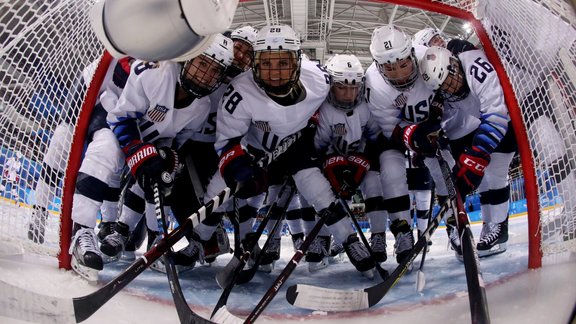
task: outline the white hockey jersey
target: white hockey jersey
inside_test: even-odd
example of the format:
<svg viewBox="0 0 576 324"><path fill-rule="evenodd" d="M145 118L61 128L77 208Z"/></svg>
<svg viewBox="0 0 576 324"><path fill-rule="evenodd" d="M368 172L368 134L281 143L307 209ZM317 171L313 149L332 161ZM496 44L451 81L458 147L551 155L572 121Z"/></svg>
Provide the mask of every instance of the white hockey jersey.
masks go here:
<svg viewBox="0 0 576 324"><path fill-rule="evenodd" d="M209 96L193 100L191 104L183 108L175 109L175 99L181 67L179 63L171 62L149 62L137 61L133 64L133 68L124 90L117 104L108 114L108 121L113 129L128 119L138 120L140 139L145 142L154 142L161 138L172 139L185 127L191 130L199 130L204 125L210 111L210 100ZM135 138L127 139L119 138L122 147Z"/></svg>
<svg viewBox="0 0 576 324"><path fill-rule="evenodd" d="M470 89L470 93L465 99L454 102L445 101L442 123L442 127L448 137L452 140L458 139L475 131L479 128L481 124L489 127L484 129L491 133L495 138L500 139L506 134L508 123L510 120L508 109L505 103L502 89L494 67L489 62L482 50L473 50L464 52L459 55L467 83Z"/></svg>
<svg viewBox="0 0 576 324"><path fill-rule="evenodd" d="M273 101L255 82L252 73L245 73L232 80L223 98L222 105L217 117L217 141L215 146L218 152L233 138L243 137L243 143L268 152L273 152L278 146L286 144L286 138L304 128L326 98L329 88L329 75L319 64L306 60L302 60L300 80L305 90L305 99L289 106L283 106Z"/></svg>
<svg viewBox="0 0 576 324"><path fill-rule="evenodd" d="M399 91L386 82L378 70L375 62L373 62L366 71L366 99L371 112L384 135L389 139L396 125L404 126L410 124L418 123L427 120L430 115L430 109L431 103L434 97L434 91L428 89L419 74L414 85L409 89L405 91ZM418 59L422 57L426 49L424 46L416 46L415 51Z"/></svg>
<svg viewBox="0 0 576 324"><path fill-rule="evenodd" d="M336 108L326 100L321 107L319 117L317 130L315 136L315 146L318 151L325 152L329 154L336 153L346 156L350 153L355 152L362 152L366 139L375 140L379 132L379 128L372 116L366 102L361 102L352 112L348 113Z"/></svg>

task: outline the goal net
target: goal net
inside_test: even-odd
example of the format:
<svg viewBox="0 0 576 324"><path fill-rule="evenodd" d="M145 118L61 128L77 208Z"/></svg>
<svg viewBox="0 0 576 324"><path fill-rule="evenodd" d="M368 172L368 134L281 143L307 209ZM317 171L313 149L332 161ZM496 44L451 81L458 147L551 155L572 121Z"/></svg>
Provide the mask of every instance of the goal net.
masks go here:
<svg viewBox="0 0 576 324"><path fill-rule="evenodd" d="M2 185L0 195L0 240L37 253L59 255L60 267L69 268L68 248L70 243L72 198L77 171L80 165L86 128L99 86L99 81L109 59L91 29L88 15L94 1L84 0L36 1L27 0L2 1L0 10L0 166L2 170ZM529 220L530 267L538 267L544 259L554 261L576 252L576 159L576 16L569 2L557 0L447 0L443 1L421 0L392 0L383 2L414 7L466 20L473 26L490 60L498 71L519 143L522 172L515 173L524 184L523 193ZM80 76L89 65L101 59L89 89L77 86ZM45 230L40 232L35 225L41 225Z"/></svg>

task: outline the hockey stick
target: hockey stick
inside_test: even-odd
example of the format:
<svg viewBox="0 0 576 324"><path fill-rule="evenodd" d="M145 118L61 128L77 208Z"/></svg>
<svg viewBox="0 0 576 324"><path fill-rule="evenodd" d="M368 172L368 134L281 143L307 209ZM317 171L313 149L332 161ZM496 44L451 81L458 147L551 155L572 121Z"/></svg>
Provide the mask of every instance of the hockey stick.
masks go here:
<svg viewBox="0 0 576 324"><path fill-rule="evenodd" d="M376 285L359 290L344 290L323 288L304 284L299 284L289 287L286 293L286 298L289 303L295 306L307 309L315 310L340 312L345 311L354 311L367 309L379 303L389 290L397 284L403 275L407 273L420 251L427 247L427 242L438 226L447 211L452 208L452 199L447 199L436 216L432 219L427 228L404 259L395 269L386 280Z"/></svg>
<svg viewBox="0 0 576 324"><path fill-rule="evenodd" d="M276 219L274 224L262 248L262 252L258 255L254 261L254 265L249 269L243 269L239 272L236 280L236 284L243 284L248 282L252 280L257 271L266 251L268 247L271 243L284 220L288 206L291 200L294 195L295 189L293 185L285 202L281 203L277 210L270 209L273 213L278 215L278 219Z"/></svg>
<svg viewBox="0 0 576 324"><path fill-rule="evenodd" d="M280 274L269 288L256 306L244 321L244 323L253 323L260 315L269 304L294 270L316 237L327 220L332 214L338 203L339 198L323 211L323 212L319 219L309 233L299 248ZM210 318L216 321L228 323L231 322L236 322L240 320L226 309L225 304L221 308L213 310L215 315Z"/></svg>
<svg viewBox="0 0 576 324"><path fill-rule="evenodd" d="M172 248L164 254L164 262L166 269L167 276L171 292L178 315L181 323L185 323L190 324L194 323L205 324L212 323L194 312L189 306L182 291L179 281L178 273L171 254L172 252ZM163 230L163 238L168 234L168 229L166 216L164 212L164 208L163 197L160 193L157 183L154 183L153 190L154 195L155 211L157 219L161 222Z"/></svg>
<svg viewBox="0 0 576 324"><path fill-rule="evenodd" d="M222 203L230 198L230 188L226 188L190 216L175 230L168 234L153 247L134 262L124 271L104 286L92 293L81 297L69 298L54 297L35 293L22 288L16 287L0 280L1 294L10 303L12 317L22 312L23 316L33 316L37 322L53 322L55 317L64 319L57 322L82 322L92 315L114 296L167 251L184 236L186 232L195 227ZM33 299L34 303L26 302Z"/></svg>
<svg viewBox="0 0 576 324"><path fill-rule="evenodd" d="M235 253L232 258L222 270L216 274L216 280L219 286L225 289L234 284L234 283L238 274L243 268L251 256L253 250L257 245L260 237L265 229L267 224L270 219L273 212L286 191L287 188L290 187L290 196L281 205L288 204L294 190L295 190L294 185L290 183L291 179L287 178L279 192L278 198L270 207L266 215L255 232L250 234L247 238L245 249L242 255L238 256ZM257 256L261 259L262 252Z"/></svg>
<svg viewBox="0 0 576 324"><path fill-rule="evenodd" d="M425 275L423 271L426 255L427 255L428 247L422 251L422 256L419 268L417 272L416 288L418 292L422 292L424 288L425 284ZM432 210L434 205L434 200L435 192L434 187L431 192L431 199L428 211L427 212L427 217L429 223L431 219Z"/></svg>
<svg viewBox="0 0 576 324"><path fill-rule="evenodd" d="M485 287L482 275L480 271L478 254L476 248L468 217L463 205L462 198L455 185L454 176L448 164L443 158L440 150L438 150L437 157L447 188L449 196L455 201L454 211L457 215L456 219L458 231L460 238L466 276L472 323L490 323L489 311L486 296Z"/></svg>
<svg viewBox="0 0 576 324"><path fill-rule="evenodd" d="M211 315L212 319L220 309L225 308L231 292L238 279L239 275L247 261L250 258L252 249L256 246L259 237L262 233L266 224L262 224L266 221L264 219L255 233L254 237L246 245L246 249L236 265L229 274L229 281L225 287ZM276 201L271 206L265 218L268 219L278 203L278 199L283 197L286 186L290 186L290 191L288 196L281 204L286 207L281 207L284 213L295 190L294 184L286 184L281 190ZM261 252L258 256L258 259L253 268L255 272L258 267L257 263L261 262L261 257L270 241L272 237L270 234ZM275 225L275 227L281 222L280 218ZM251 273L252 277L253 277L254 273Z"/></svg>
<svg viewBox="0 0 576 324"><path fill-rule="evenodd" d="M347 213L351 219L363 243L366 247L374 262L374 264L379 274L384 281L390 276L387 270L383 269L379 262L378 262L373 258L374 253L360 225L353 214L348 204L345 200L341 198L340 203L344 208Z"/></svg>

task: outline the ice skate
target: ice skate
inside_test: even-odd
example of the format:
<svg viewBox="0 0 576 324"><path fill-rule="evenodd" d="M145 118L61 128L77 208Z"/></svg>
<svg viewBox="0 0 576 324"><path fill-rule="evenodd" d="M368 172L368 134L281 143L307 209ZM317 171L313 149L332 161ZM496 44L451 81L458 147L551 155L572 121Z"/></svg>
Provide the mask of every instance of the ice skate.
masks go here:
<svg viewBox="0 0 576 324"><path fill-rule="evenodd" d="M129 226L121 222L117 222L115 226L115 230L112 234L105 237L100 245L100 249L102 253L109 257L115 258L119 257L120 253L123 251L129 235Z"/></svg>
<svg viewBox="0 0 576 324"><path fill-rule="evenodd" d="M258 271L267 273L271 273L274 269L275 263L280 258L280 254L281 238L272 238L266 250L260 253L264 253L259 266Z"/></svg>
<svg viewBox="0 0 576 324"><path fill-rule="evenodd" d="M71 264L74 271L90 282L96 282L98 278L98 272L103 269L103 260L99 250L98 251L97 244L98 244L94 230L92 228L82 227L78 225L74 225L77 226L75 234L73 238L69 253L72 257Z"/></svg>
<svg viewBox="0 0 576 324"><path fill-rule="evenodd" d="M450 247L455 253L455 255L458 260L463 262L462 248L461 247L460 239L456 225L456 218L452 215L446 219L446 229L449 239Z"/></svg>
<svg viewBox="0 0 576 324"><path fill-rule="evenodd" d="M485 257L493 255L502 253L506 251L507 247L506 243L508 239L508 219L500 223L484 223L479 242L477 245L478 255L480 257Z"/></svg>
<svg viewBox="0 0 576 324"><path fill-rule="evenodd" d="M44 242L45 229L46 223L48 216L47 210L43 207L38 206L34 206L34 209L32 213L31 218L29 222L28 233L28 239L32 240L34 243L43 244Z"/></svg>
<svg viewBox="0 0 576 324"><path fill-rule="evenodd" d="M101 242L108 236L114 233L114 230L116 222L106 222L102 221L99 225L99 230L97 236L98 240Z"/></svg>
<svg viewBox="0 0 576 324"><path fill-rule="evenodd" d="M369 279L374 279L374 262L369 253L367 249L355 234L351 234L348 238L343 244L344 249L350 261L359 272L364 276Z"/></svg>
<svg viewBox="0 0 576 324"><path fill-rule="evenodd" d="M330 236L317 236L312 242L306 254L305 259L308 262L309 272L315 272L325 268L328 266L327 256L330 249Z"/></svg>
<svg viewBox="0 0 576 324"><path fill-rule="evenodd" d="M394 234L395 240L394 250L395 249L397 263L399 264L407 257L414 245L414 238L412 230L410 226L407 221L403 220L394 220L390 226L390 231Z"/></svg>
<svg viewBox="0 0 576 324"><path fill-rule="evenodd" d="M385 231L380 233L371 233L370 244L373 253L373 257L377 263L384 263L387 259L387 253L386 248L387 248Z"/></svg>

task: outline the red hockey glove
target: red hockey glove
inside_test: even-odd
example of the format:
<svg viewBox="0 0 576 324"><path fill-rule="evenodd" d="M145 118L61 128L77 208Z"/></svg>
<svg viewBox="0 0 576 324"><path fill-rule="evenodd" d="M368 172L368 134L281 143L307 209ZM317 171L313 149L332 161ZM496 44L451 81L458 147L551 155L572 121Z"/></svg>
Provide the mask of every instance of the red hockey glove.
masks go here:
<svg viewBox="0 0 576 324"><path fill-rule="evenodd" d="M435 156L438 147L436 141L439 136L441 129L441 124L425 122L418 124L414 124L407 126L402 129L402 138L405 146L410 150L428 157Z"/></svg>
<svg viewBox="0 0 576 324"><path fill-rule="evenodd" d="M171 187L173 183L173 174L179 164L177 154L169 148L165 148L157 149L153 144L140 142L136 142L124 149L126 156L126 162L136 180L145 193L146 200L152 199L152 187L154 182L158 183L163 194L167 196L170 192Z"/></svg>
<svg viewBox="0 0 576 324"><path fill-rule="evenodd" d="M490 156L473 146L472 148L468 148L460 155L453 172L456 176L456 185L463 199L468 194L476 189L480 183L484 175L485 170L490 161Z"/></svg>
<svg viewBox="0 0 576 324"><path fill-rule="evenodd" d="M355 194L356 189L362 181L370 166L366 158L359 155L351 155L347 158L341 155L329 155L325 160L323 167L323 171L331 186L335 192L339 194L341 198L348 200Z"/></svg>
<svg viewBox="0 0 576 324"><path fill-rule="evenodd" d="M247 152L242 148L240 144L236 144L222 153L219 164L219 168L225 182L232 190L236 189L235 196L242 199L250 198L264 192L267 188L267 175L265 170L255 165Z"/></svg>

